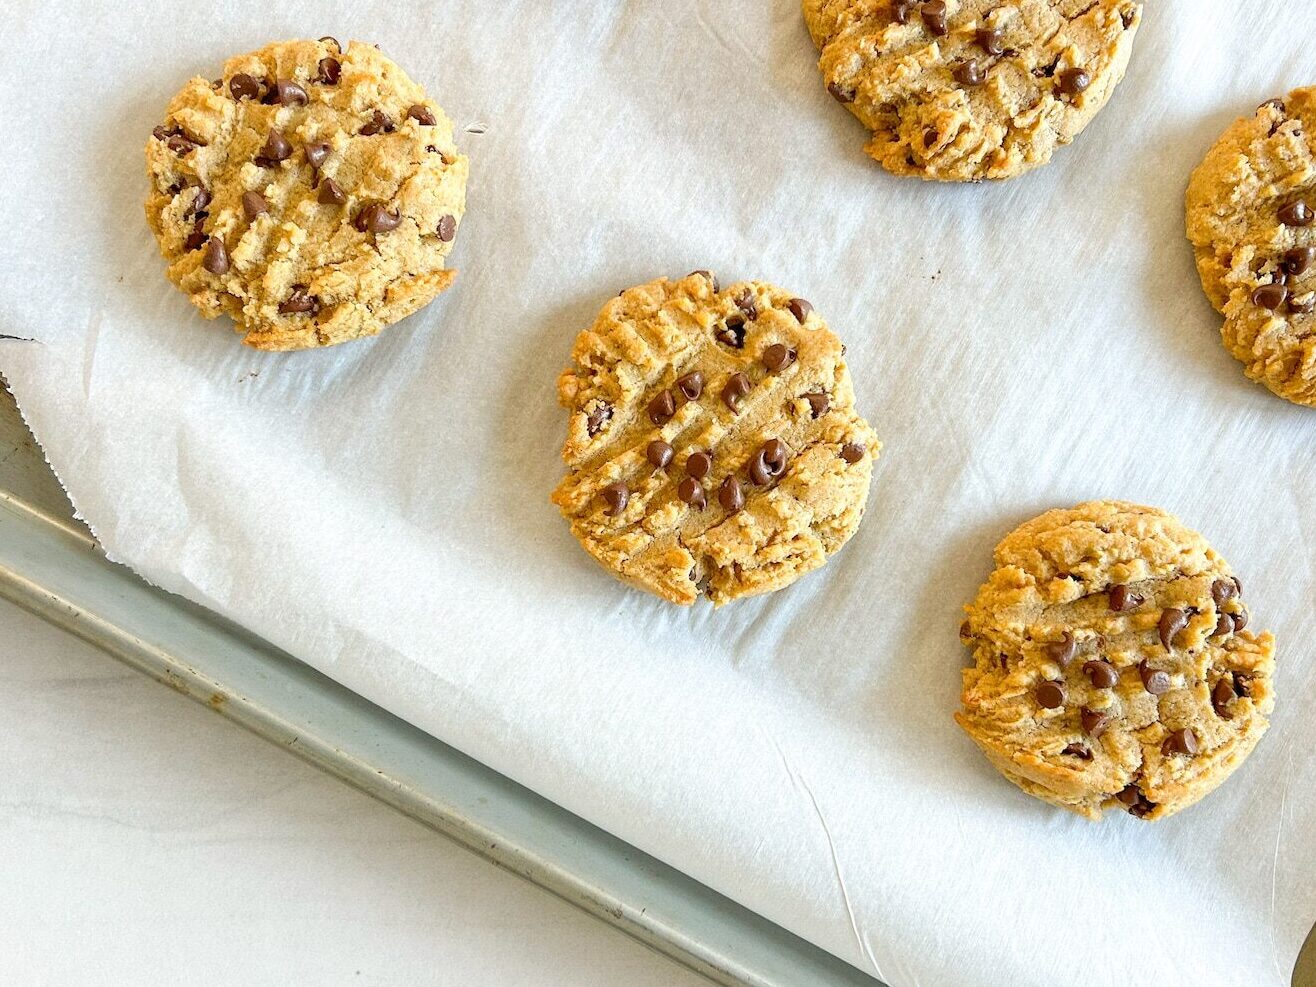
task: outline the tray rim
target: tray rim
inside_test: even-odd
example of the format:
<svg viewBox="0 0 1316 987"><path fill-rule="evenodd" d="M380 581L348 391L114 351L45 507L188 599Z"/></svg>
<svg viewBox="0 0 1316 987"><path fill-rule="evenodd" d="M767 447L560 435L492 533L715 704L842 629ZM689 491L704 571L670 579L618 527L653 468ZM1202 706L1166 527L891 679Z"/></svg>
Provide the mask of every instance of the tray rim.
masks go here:
<svg viewBox="0 0 1316 987"><path fill-rule="evenodd" d="M11 406L3 432L11 451L0 474L0 596L74 635L445 836L504 870L517 874L714 983L734 987L785 987L806 984L883 987L880 981L547 800L367 700L225 618L153 586L105 556L90 533L76 521L28 429ZM11 482L17 472L49 474L36 484Z"/></svg>

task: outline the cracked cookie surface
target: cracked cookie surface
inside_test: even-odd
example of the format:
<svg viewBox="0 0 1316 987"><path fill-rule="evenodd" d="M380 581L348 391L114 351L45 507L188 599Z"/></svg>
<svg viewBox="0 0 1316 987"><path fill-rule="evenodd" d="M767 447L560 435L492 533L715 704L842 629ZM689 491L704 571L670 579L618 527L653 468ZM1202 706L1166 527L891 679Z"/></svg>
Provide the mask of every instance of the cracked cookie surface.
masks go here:
<svg viewBox="0 0 1316 987"><path fill-rule="evenodd" d="M1095 820L1112 807L1148 820L1168 816L1210 793L1242 763L1265 731L1273 704L1274 643L1270 633L1251 631L1239 581L1204 539L1165 512L1122 502L1099 501L1045 513L1013 530L994 550L996 568L967 609L960 640L973 650L974 665L964 671L963 707L955 718L999 771L1027 793Z"/></svg>
<svg viewBox="0 0 1316 987"><path fill-rule="evenodd" d="M330 345L373 334L421 308L451 284L456 272L444 266L464 211L467 160L455 148L450 121L422 89L374 46L354 41L344 50L332 39L280 42L227 61L219 80L192 79L170 102L164 122L147 141L146 160L150 186L145 212L168 265L168 276L207 318L230 314L247 345L263 350L289 350Z"/></svg>
<svg viewBox="0 0 1316 987"><path fill-rule="evenodd" d="M804 19L821 56L819 64L828 91L873 133L865 151L891 173L947 181L1011 178L1049 161L1056 147L1070 143L1105 105L1125 72L1143 10L1137 0L1012 0L803 0Z"/></svg>
<svg viewBox="0 0 1316 987"><path fill-rule="evenodd" d="M781 588L820 566L855 533L865 509L878 440L858 413L842 344L808 302L763 282L741 282L722 289L710 273L696 272L680 280L660 279L628 289L606 304L593 325L577 336L572 365L559 378L559 399L570 415L563 456L569 471L552 496L586 551L621 580L678 604L691 605L703 590L715 605Z"/></svg>
<svg viewBox="0 0 1316 987"><path fill-rule="evenodd" d="M1187 235L1194 248L1201 283L1213 306L1225 316L1221 337L1228 351L1244 365L1246 375L1287 400L1316 408L1316 224L1316 155L1313 144L1316 122L1316 88L1303 88L1260 106L1252 116L1237 120L1210 150L1191 178L1186 197Z"/></svg>

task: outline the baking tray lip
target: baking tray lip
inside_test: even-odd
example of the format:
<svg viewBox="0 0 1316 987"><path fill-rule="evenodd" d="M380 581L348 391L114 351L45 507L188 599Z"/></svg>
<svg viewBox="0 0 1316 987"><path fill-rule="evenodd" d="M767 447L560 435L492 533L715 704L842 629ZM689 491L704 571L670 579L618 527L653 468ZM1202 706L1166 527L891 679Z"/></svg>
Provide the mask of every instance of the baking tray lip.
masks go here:
<svg viewBox="0 0 1316 987"><path fill-rule="evenodd" d="M109 561L86 531L48 499L17 495L0 474L0 595L92 644L445 835L502 868L518 874L714 982L735 987L782 987L805 984L882 987L881 982L518 784L374 704L225 618L152 586L126 568ZM18 454L40 458L36 445Z"/></svg>

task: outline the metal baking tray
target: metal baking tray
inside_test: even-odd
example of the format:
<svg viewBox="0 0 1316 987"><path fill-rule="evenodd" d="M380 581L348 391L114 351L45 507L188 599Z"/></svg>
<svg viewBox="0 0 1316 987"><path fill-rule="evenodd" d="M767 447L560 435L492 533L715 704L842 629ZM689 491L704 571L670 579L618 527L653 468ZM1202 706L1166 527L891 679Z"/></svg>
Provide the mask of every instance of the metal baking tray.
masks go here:
<svg viewBox="0 0 1316 987"><path fill-rule="evenodd" d="M127 569L108 561L88 530L73 518L73 510L7 391L0 388L0 596L94 644L120 660L445 835L503 869L516 873L718 984L751 987L815 985L882 987L876 980L433 738L225 619L146 583Z"/></svg>

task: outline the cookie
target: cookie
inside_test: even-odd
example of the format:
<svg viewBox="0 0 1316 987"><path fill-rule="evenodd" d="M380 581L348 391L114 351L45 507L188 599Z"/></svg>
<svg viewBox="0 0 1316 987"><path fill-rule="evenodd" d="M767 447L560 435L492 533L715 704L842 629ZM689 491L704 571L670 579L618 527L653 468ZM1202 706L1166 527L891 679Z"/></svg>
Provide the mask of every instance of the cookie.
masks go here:
<svg viewBox="0 0 1316 987"><path fill-rule="evenodd" d="M1143 8L1136 0L962 0L803 0L804 19L821 55L820 68L828 90L873 133L866 152L891 173L944 181L970 181L1011 178L1049 161L1057 146L1069 144L1104 106L1125 73Z"/></svg>
<svg viewBox="0 0 1316 987"><path fill-rule="evenodd" d="M1304 88L1267 103L1229 127L1192 175L1186 195L1187 235L1194 248L1201 283L1213 306L1225 316L1222 335L1226 348L1244 365L1246 375L1289 401L1316 408L1316 216L1316 155L1312 139L1316 121L1316 88Z"/></svg>
<svg viewBox="0 0 1316 987"><path fill-rule="evenodd" d="M168 266L167 275L208 319L227 312L248 346L264 350L290 350L330 345L373 334L421 308L451 284L456 273L444 266L464 210L467 161L454 147L451 124L437 105L375 46L354 42L344 51L331 39L281 42L229 60L219 80L192 79L175 97L145 147L150 189L145 211Z"/></svg>
<svg viewBox="0 0 1316 987"><path fill-rule="evenodd" d="M625 290L606 304L593 325L576 338L572 366L559 377L559 399L570 415L563 457L569 471L552 496L583 548L621 580L678 604L691 605L703 591L715 605L781 588L820 566L853 535L863 516L879 442L857 410L843 346L808 302L764 282L743 282L721 289L712 274L696 272L676 282L663 278Z"/></svg>
<svg viewBox="0 0 1316 987"><path fill-rule="evenodd" d="M1171 815L1212 791L1242 763L1266 730L1273 703L1274 642L1269 632L1253 633L1239 580L1201 536L1162 511L1120 502L1098 501L1046 513L1016 528L995 549L996 568L967 609L960 640L973 650L974 665L964 671L963 707L955 718L998 770L1027 793L1095 820L1112 807L1149 821Z"/></svg>

